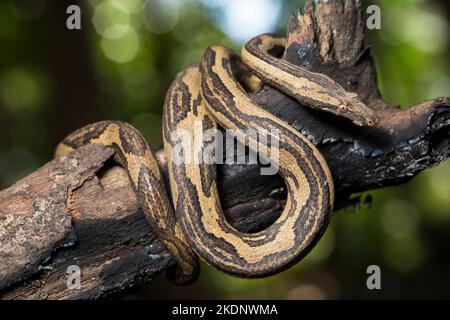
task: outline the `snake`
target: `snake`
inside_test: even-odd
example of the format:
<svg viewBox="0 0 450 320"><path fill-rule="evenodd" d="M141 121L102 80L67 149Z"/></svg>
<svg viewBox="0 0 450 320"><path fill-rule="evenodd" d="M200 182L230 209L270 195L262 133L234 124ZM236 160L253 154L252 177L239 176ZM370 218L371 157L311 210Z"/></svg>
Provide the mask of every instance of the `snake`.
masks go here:
<svg viewBox="0 0 450 320"><path fill-rule="evenodd" d="M312 249L326 229L334 203L334 187L332 174L323 155L309 139L286 122L261 107L252 100L251 94L263 85L268 85L284 93L305 106L345 118L356 126L373 126L377 120L375 113L359 99L356 93L347 91L330 77L289 63L275 53L286 48L287 38L263 33L243 45L240 56L226 47L215 45L206 49L200 64L191 65L177 75L168 91L164 102L162 119L164 148L168 178L165 177L157 156L141 133L131 125L117 120L97 122L83 127L68 135L57 147L54 157L61 158L83 145L94 144L115 148L114 161L125 168L139 204L154 232L177 262L167 273L176 284L189 284L197 279L199 272L199 258L215 268L232 275L249 278L259 278L279 273L298 262ZM252 233L239 232L227 220L221 206L217 181L217 163L202 161L177 161L176 157L187 155L188 151L179 148L179 132L185 132L192 140L199 123L203 131L220 128L231 129L235 139L252 150L256 150L269 159L273 156L272 150L259 139L246 133L248 129L263 130L269 140L274 138L278 147L277 166L286 186L287 194L285 206L276 221L264 230ZM194 157L200 157L207 142L197 139L191 148Z"/></svg>

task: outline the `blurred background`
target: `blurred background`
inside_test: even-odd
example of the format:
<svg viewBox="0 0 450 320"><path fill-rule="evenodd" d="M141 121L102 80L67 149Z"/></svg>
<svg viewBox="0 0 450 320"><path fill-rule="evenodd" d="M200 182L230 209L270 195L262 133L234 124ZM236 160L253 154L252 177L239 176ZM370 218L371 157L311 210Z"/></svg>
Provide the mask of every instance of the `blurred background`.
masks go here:
<svg viewBox="0 0 450 320"><path fill-rule="evenodd" d="M161 147L161 111L166 91L175 75L187 65L199 62L205 48L212 44L221 44L238 51L243 43L251 37L264 32L277 32L284 35L289 16L303 6L305 1L249 0L98 0L80 1L11 0L0 3L0 189L4 188L50 160L56 145L67 133L90 122L107 119L119 119L137 126L156 150ZM270 298L274 299L329 298L450 298L450 160L438 167L423 173L406 185L370 192L374 199L371 209L345 210L336 213L325 235L313 252L298 265L279 275L263 280L245 280L225 275L203 264L199 282L189 287L174 287L163 275L134 293L131 298ZM386 101L406 108L425 99L450 95L450 3L446 0L368 0L363 5L376 4L381 7L382 29L368 32L367 43L371 45L379 73L380 88ZM77 3L82 8L82 30L69 32L66 27L66 6ZM366 287L366 267L372 264L380 265L382 272L382 291L369 291Z"/></svg>

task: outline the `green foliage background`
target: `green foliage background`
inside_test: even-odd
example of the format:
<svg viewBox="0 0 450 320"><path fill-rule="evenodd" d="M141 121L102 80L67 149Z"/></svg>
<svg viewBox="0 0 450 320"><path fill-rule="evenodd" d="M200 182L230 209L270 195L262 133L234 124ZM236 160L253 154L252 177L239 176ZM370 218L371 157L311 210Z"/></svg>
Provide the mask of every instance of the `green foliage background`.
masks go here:
<svg viewBox="0 0 450 320"><path fill-rule="evenodd" d="M57 61L52 58L52 51L63 52L67 43L54 36L57 31L50 22L58 18L47 13L58 1L0 1L0 153L0 187L4 188L51 159L53 148L63 136L80 125L102 119L118 119L129 122L138 128L155 148L161 147L161 110L166 90L177 73L189 64L199 62L204 49L211 44L219 43L238 51L243 42L228 32L224 22L227 11L226 1L166 0L91 0L82 3L84 39L87 51L72 52L67 56L56 56L75 71L66 74L66 80L57 77ZM370 192L374 198L373 207L337 212L332 219L332 224L319 244L306 259L286 272L265 280L244 280L224 275L205 265L200 279L195 285L182 288L173 286L162 276L132 296L140 298L351 298L450 297L450 185L450 161L421 174L407 185ZM450 73L449 16L446 1L404 0L375 0L364 2L365 6L376 3L381 7L382 29L368 32L367 43L371 45L378 69L380 89L387 101L405 108L426 99L450 95ZM304 1L268 1L278 9L272 12L277 21L267 31L285 33L288 16L303 7ZM68 117L57 91L71 77L80 85L67 89L68 96L77 100L78 115ZM382 290L374 292L366 289L366 266L378 264L382 271ZM65 11L55 11L61 15L60 28L65 29ZM95 92L95 101L91 99L89 92Z"/></svg>

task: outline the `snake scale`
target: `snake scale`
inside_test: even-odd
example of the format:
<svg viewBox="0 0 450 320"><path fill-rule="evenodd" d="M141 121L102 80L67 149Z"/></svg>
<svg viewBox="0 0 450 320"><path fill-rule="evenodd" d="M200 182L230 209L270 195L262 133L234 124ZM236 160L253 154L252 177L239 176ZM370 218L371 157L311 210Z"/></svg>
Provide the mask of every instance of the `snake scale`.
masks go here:
<svg viewBox="0 0 450 320"><path fill-rule="evenodd" d="M348 92L333 80L328 77L288 63L271 53L285 48L287 39L264 34L254 38L245 44L240 57L226 48L219 46L210 46L205 52L200 65L194 65L179 73L168 91L164 105L163 120L164 151L167 159L170 185L170 197L154 152L140 133L130 125L119 121L105 121L92 124L77 130L62 141L56 151L56 157L62 157L82 145L99 144L115 148L115 161L126 169L140 205L155 233L175 258L177 265L168 273L176 283L186 284L195 280L199 271L198 257L218 269L231 274L244 277L262 277L277 273L296 263L308 252L321 236L328 222L334 200L334 189L332 176L325 160L317 148L304 136L285 122L255 104L244 88L256 88L259 83L267 83L307 106L345 117L360 126L373 126L377 120L374 112L361 102L355 93ZM278 167L287 188L287 198L285 207L278 219L266 229L255 233L242 233L233 228L227 221L222 211L218 193L215 164L198 164L173 161L174 133L182 129L193 135L194 127L199 120L204 130L220 127L235 130L238 141L270 158L270 152L258 139L244 134L247 129L265 129L269 138L277 138L279 149ZM205 147L204 142L199 141L193 149L195 155ZM277 137L270 136L273 131L280 132Z"/></svg>

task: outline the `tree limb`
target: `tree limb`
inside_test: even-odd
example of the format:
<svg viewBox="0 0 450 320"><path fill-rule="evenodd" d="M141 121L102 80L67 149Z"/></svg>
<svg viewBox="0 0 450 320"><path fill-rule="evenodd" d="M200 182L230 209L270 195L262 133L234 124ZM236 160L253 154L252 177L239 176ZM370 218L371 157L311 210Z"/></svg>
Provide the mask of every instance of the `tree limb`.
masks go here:
<svg viewBox="0 0 450 320"><path fill-rule="evenodd" d="M0 286L2 298L47 298L51 299L100 298L122 293L126 290L150 280L175 262L152 232L138 206L125 171L108 160L112 154L112 149L95 146L86 146L66 157L52 162L0 193ZM287 96L268 86L263 87L254 97L255 101L305 134L317 145L329 163L335 181L337 196L336 209L354 202L349 196L353 193L406 182L419 172L448 158L450 151L450 99L438 99L404 110L389 105L382 101L377 88L375 68L369 50L364 49L362 12L360 1L347 0L345 6L338 0L325 3L307 4L304 13L292 18L289 25L289 44L283 56L289 62L329 75L347 89L358 93L361 99L378 113L381 121L373 128L357 128L344 120L303 107ZM260 230L273 222L282 210L286 196L282 179L277 176L261 176L257 165L224 165L218 167L219 189L222 205L229 221L238 229L244 231ZM69 290L66 285L66 270L69 265L78 265L82 271L81 290ZM165 167L163 155L160 164Z"/></svg>

